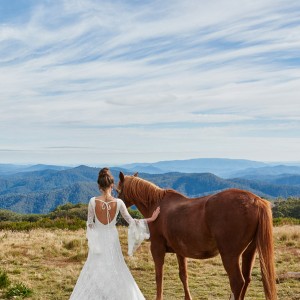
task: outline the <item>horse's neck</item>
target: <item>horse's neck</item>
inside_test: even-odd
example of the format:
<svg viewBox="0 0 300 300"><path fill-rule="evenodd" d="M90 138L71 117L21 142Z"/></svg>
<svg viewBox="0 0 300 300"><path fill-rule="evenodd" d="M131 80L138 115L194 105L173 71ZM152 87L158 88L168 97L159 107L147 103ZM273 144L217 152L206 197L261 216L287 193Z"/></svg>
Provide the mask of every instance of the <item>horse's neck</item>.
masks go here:
<svg viewBox="0 0 300 300"><path fill-rule="evenodd" d="M148 187L149 189L146 198L145 195L138 195L137 199L133 199L135 200L135 204L140 212L141 212L143 216L147 218L151 216L154 210L159 206L161 201L165 195L167 191L158 187L152 189L152 187Z"/></svg>
<svg viewBox="0 0 300 300"><path fill-rule="evenodd" d="M152 214L156 208L160 205L160 200L154 197L152 198L148 198L147 200L149 201L145 201L146 199L136 199L135 204L138 209L142 214L143 216L147 218L152 216ZM163 193L163 190L162 191Z"/></svg>
<svg viewBox="0 0 300 300"><path fill-rule="evenodd" d="M145 218L147 218L151 217L154 210L154 208L150 208L150 209L147 207L146 207L140 203L136 203L138 204L135 204L138 209Z"/></svg>

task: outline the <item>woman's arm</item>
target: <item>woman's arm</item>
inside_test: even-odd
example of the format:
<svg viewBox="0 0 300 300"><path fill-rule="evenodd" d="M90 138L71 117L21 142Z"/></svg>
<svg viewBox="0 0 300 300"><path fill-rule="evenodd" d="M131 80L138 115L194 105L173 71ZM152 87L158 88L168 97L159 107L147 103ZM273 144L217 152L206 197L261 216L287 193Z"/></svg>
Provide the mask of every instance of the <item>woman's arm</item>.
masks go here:
<svg viewBox="0 0 300 300"><path fill-rule="evenodd" d="M154 211L151 217L147 219L145 219L147 222L148 223L152 222L156 220L160 212L160 207L157 207Z"/></svg>
<svg viewBox="0 0 300 300"><path fill-rule="evenodd" d="M120 208L120 212L121 214L128 224L130 224L135 221L134 220L129 213L123 201L122 200ZM155 221L158 216L160 212L160 207L157 207L150 218L142 219L148 223Z"/></svg>
<svg viewBox="0 0 300 300"><path fill-rule="evenodd" d="M91 198L88 205L88 210L87 225L91 228L93 228L95 223L94 224L94 220L95 214L94 209L92 201L93 201L93 198Z"/></svg>
<svg viewBox="0 0 300 300"><path fill-rule="evenodd" d="M139 219L133 219L130 215L123 201L121 200L120 213L121 213L123 217L129 225L128 232L128 252L129 256L132 256L134 252L140 245L145 239L149 239L150 235L149 229L148 227L148 223L153 222L157 217L160 211L160 208L157 208L150 218L137 220Z"/></svg>

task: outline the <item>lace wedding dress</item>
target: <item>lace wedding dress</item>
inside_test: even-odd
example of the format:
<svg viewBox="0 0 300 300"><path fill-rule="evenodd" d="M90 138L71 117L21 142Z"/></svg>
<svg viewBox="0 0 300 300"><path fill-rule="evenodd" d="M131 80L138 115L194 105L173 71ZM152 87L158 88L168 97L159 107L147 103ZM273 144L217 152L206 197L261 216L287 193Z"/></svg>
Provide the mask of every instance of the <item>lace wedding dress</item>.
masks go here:
<svg viewBox="0 0 300 300"><path fill-rule="evenodd" d="M94 197L90 199L88 208L87 235L89 249L88 256L69 300L138 300L145 299L130 272L124 260L121 249L116 223L118 213L120 212L125 220L129 223L128 234L128 254L132 255L133 253L145 238L149 238L149 232L146 220L135 220L130 216L124 203L121 199L115 199L109 202L102 201ZM107 214L107 224L104 224L99 221L95 213L96 201ZM112 201L116 203L116 212L112 219L110 218L111 205Z"/></svg>

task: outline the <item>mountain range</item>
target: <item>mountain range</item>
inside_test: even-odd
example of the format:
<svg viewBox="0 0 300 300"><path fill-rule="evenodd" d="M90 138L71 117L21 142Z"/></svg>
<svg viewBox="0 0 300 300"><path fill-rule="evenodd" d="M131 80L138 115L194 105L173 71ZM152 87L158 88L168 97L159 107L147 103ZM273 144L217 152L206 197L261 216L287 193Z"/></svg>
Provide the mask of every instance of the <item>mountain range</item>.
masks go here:
<svg viewBox="0 0 300 300"><path fill-rule="evenodd" d="M223 178L245 177L251 179L258 175L263 176L286 174L296 174L300 175L300 163L267 163L263 162L240 159L209 158L200 158L198 159L180 160L164 161L152 163L135 163L124 165L122 167L133 172L140 172L152 174L161 174L170 172L191 173L212 173Z"/></svg>
<svg viewBox="0 0 300 300"><path fill-rule="evenodd" d="M129 175L138 170L139 176L156 184L161 187L174 189L190 197L195 197L217 192L229 188L238 188L251 191L260 196L270 199L281 197L300 197L300 167L285 165L269 165L265 163L243 160L207 159L196 160L180 161L161 162L152 164L131 164L110 168L117 182L120 170ZM46 213L67 202L76 203L82 202L87 203L90 198L99 193L96 182L99 168L91 167L82 165L77 167L40 165L22 166L0 164L0 209L6 209L22 213ZM224 176L227 175L233 174L231 178ZM223 177L212 173L223 174ZM155 169L157 173L153 174Z"/></svg>
<svg viewBox="0 0 300 300"><path fill-rule="evenodd" d="M162 161L153 163L136 163L124 165L122 167L128 170L136 171L153 174L158 174L171 172L192 173L212 173L218 176L226 178L232 177L234 173L245 169L252 168L258 168L267 166L266 163L248 160L236 159L210 158L200 158L196 159L182 160Z"/></svg>
<svg viewBox="0 0 300 300"><path fill-rule="evenodd" d="M2 174L2 176L14 174L22 172L29 172L45 170L64 170L70 168L70 167L63 166L49 165L42 164L28 165L5 164L0 164L0 177Z"/></svg>

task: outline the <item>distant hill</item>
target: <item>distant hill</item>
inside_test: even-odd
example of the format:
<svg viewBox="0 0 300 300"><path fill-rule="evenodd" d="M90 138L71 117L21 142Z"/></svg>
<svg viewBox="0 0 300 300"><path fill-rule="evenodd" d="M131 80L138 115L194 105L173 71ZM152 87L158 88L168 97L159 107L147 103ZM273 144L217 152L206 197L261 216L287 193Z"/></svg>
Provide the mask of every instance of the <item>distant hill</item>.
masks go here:
<svg viewBox="0 0 300 300"><path fill-rule="evenodd" d="M98 176L99 168L93 168L85 166L79 166L74 168L60 171L58 170L47 170L31 172L24 172L11 175L0 178L0 208L7 209L22 213L47 213L55 208L59 205L64 204L68 202L73 203L78 203L80 202L87 203L91 197L99 193L96 181ZM112 168L111 170L116 179L118 179L119 169Z"/></svg>
<svg viewBox="0 0 300 300"><path fill-rule="evenodd" d="M283 175L279 175L272 177L268 180L271 180L269 181L275 184L286 185L299 185L300 187L300 175L296 175L284 174Z"/></svg>
<svg viewBox="0 0 300 300"><path fill-rule="evenodd" d="M234 179L230 179L231 182L245 186L249 190L254 190L259 191L258 195L263 194L267 195L268 198L274 198L281 197L285 198L292 197L299 197L300 195L300 185L298 186L287 185L281 184L276 184L268 183L256 180L249 180L241 178L238 178Z"/></svg>
<svg viewBox="0 0 300 300"><path fill-rule="evenodd" d="M70 167L63 166L49 165L40 164L34 165L24 165L4 164L0 164L0 175L9 175L18 173L23 172L42 171L43 170L64 170L70 168Z"/></svg>
<svg viewBox="0 0 300 300"><path fill-rule="evenodd" d="M75 204L80 202L87 203L91 197L99 193L96 181L98 176L99 168L88 167L84 165L64 170L45 170L39 171L18 173L0 178L0 208L12 210L21 213L47 213L59 206L68 202ZM172 173L156 174L139 173L139 176L154 183L163 188L167 188L174 189L190 197L195 197L214 193L229 188L239 188L251 191L258 195L268 198L295 196L300 196L300 186L296 184L294 185L277 184L269 182L263 182L241 178L229 179L224 179L213 174L209 173L186 173L170 172ZM128 174L134 172L118 168L110 168L117 182L120 169Z"/></svg>
<svg viewBox="0 0 300 300"><path fill-rule="evenodd" d="M154 183L163 188L176 190L190 197L195 197L223 190L229 188L245 188L242 184L234 183L210 173L192 173L188 174L180 173L151 174L144 174L140 173L139 176Z"/></svg>
<svg viewBox="0 0 300 300"><path fill-rule="evenodd" d="M212 173L223 178L244 177L248 179L255 179L254 176L289 174L296 174L300 175L300 162L275 164L276 163L269 163L240 159L207 158L197 158L199 159L177 160L163 161L152 163L136 163L128 164L117 167L117 169L122 169L129 172L138 172L150 174L161 174L173 172L188 173ZM0 176L5 177L5 176L19 173L28 172L50 170L58 171L62 170L73 169L73 167L41 164L33 165L24 165L0 164Z"/></svg>
<svg viewBox="0 0 300 300"><path fill-rule="evenodd" d="M241 170L237 172L233 172L231 177L241 177L250 179L261 178L266 178L269 176L292 174L300 175L300 166L294 166L280 165L276 165L274 166L267 166L256 168L247 168L243 170Z"/></svg>
<svg viewBox="0 0 300 300"><path fill-rule="evenodd" d="M259 175L249 174L239 178L250 180L257 181L265 183L269 183L277 185L285 185L296 186L300 186L300 175L292 174L287 174L271 175L267 175L263 174Z"/></svg>
<svg viewBox="0 0 300 300"><path fill-rule="evenodd" d="M138 163L123 165L122 167L129 170L143 172L153 174L158 174L171 172L192 173L212 173L218 176L225 177L233 177L232 174L245 169L252 168L258 168L263 167L268 165L266 163L248 160L238 159L209 158L200 158L198 159L180 160L164 161L153 163Z"/></svg>
<svg viewBox="0 0 300 300"><path fill-rule="evenodd" d="M16 212L23 213L47 213L55 209L59 205L65 204L69 202L72 203L77 203L82 202L86 203L91 197L97 193L97 187L92 183L75 183L70 186L58 189L54 189L49 191L26 193L0 195L0 209L8 209Z"/></svg>

